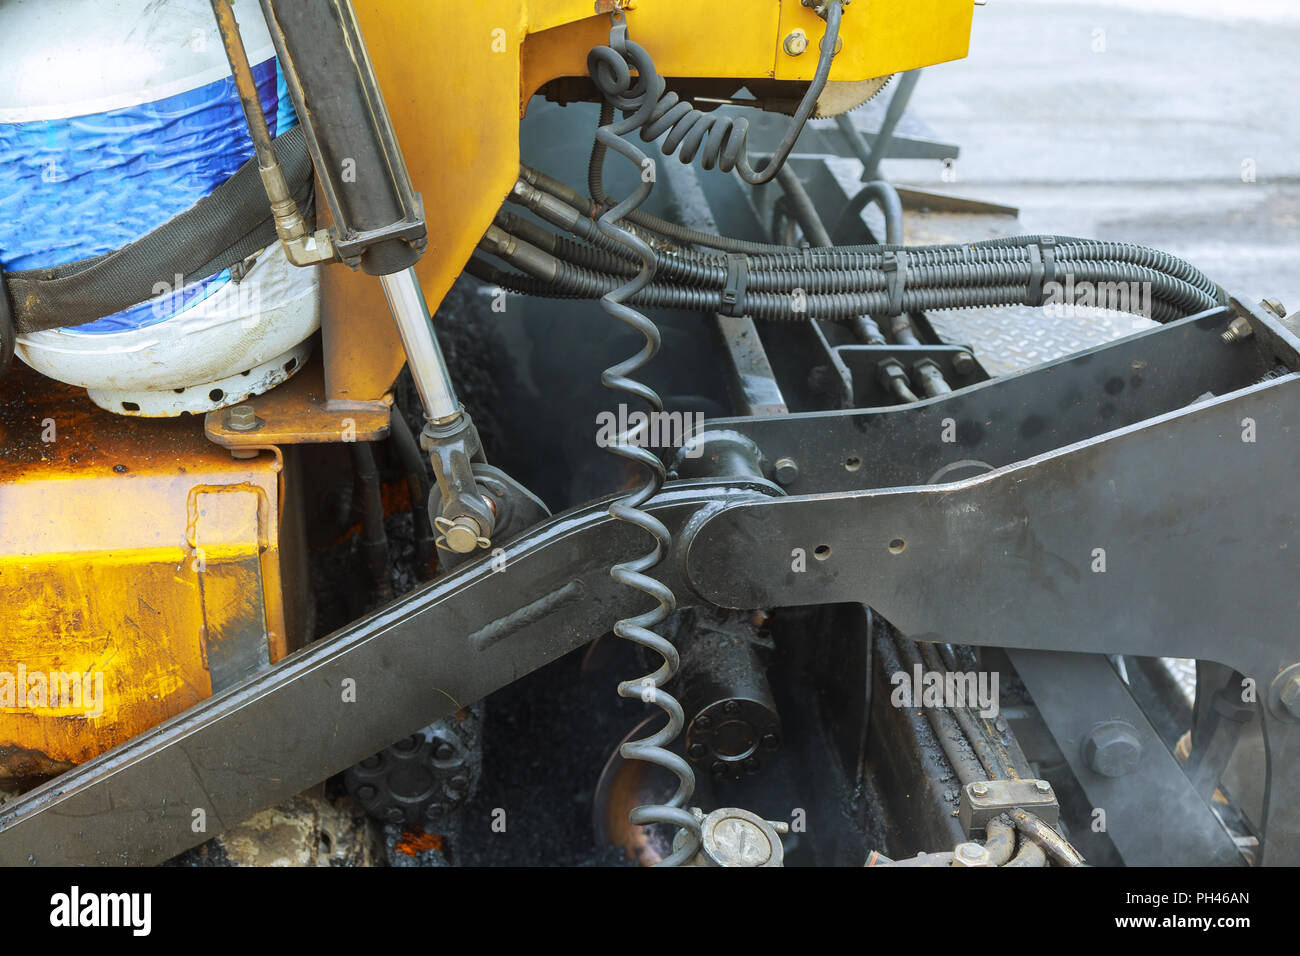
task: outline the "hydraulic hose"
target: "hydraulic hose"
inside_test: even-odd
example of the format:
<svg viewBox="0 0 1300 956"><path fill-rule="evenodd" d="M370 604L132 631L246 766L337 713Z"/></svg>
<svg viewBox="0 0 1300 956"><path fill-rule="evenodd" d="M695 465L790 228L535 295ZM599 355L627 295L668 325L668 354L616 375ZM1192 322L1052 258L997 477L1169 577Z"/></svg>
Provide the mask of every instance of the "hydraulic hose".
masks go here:
<svg viewBox="0 0 1300 956"><path fill-rule="evenodd" d="M833 243L832 239L806 190L798 176L789 166L782 166L777 175L777 180L784 191L790 209L790 213L803 231L805 236L814 247L830 247Z"/></svg>
<svg viewBox="0 0 1300 956"><path fill-rule="evenodd" d="M793 273L779 283L762 274L749 276L752 286L760 291L747 293L743 313L765 320L817 318L830 319L914 311L1004 305L1040 305L1031 299L1028 268L1015 263L1008 270L984 263L975 273L977 284L959 284L971 271L911 267L907 286L897 295L889 289L889 278L883 270L864 270L854 278L823 282L816 273ZM512 291L558 298L600 298L623 283L620 276L602 273L567 262L492 227L480 247L506 259L542 282L526 282L510 273L497 271L490 280ZM1066 262L1056 264L1080 283L1147 282L1151 285L1150 317L1161 323L1216 307L1219 302L1190 285L1147 269L1109 262ZM722 285L714 275L706 289L655 282L639 290L631 301L638 305L714 312L727 310ZM810 292L799 285L802 281L815 288L820 284L850 288L854 291Z"/></svg>
<svg viewBox="0 0 1300 956"><path fill-rule="evenodd" d="M884 272L891 246L885 252L850 252L834 258L837 269L822 268L815 258L780 254L745 258L749 289L756 292L830 293L871 291L888 287L888 278ZM1098 260L1091 257L1114 248L1119 256L1126 252L1122 245L1064 241L1059 244L1060 257L1053 266L1053 274L1068 276L1075 283L1142 283L1150 287L1151 297L1185 307L1190 314L1222 304L1216 286L1211 293L1204 290L1207 280L1189 266L1179 270L1188 280L1136 262ZM1030 248L956 246L952 247L896 247L907 256L908 286L935 287L983 286L1030 283L1035 267ZM497 220L544 253L594 272L617 276L631 274L619 255L589 248L557 236L532 223L507 214ZM656 254L660 279L671 283L722 289L728 277L725 260L691 254ZM1128 258L1144 262L1158 262L1141 247L1129 247ZM580 277L555 281L582 282ZM552 279L551 269L541 277ZM1041 263L1038 278L1044 278Z"/></svg>
<svg viewBox="0 0 1300 956"><path fill-rule="evenodd" d="M843 233L861 214L872 201L878 202L885 219L886 227L886 243L893 245L903 243L903 212L901 200L897 191L891 184L883 180L872 180L864 185L844 208L830 232L832 240Z"/></svg>
<svg viewBox="0 0 1300 956"><path fill-rule="evenodd" d="M1023 236L959 245L817 247L799 250L769 246L762 252L744 254L749 288L756 292L850 293L882 288L885 264L900 253L907 257L908 286L937 287L991 286L1030 283L1037 273L1040 287L1067 276L1077 283L1147 283L1153 300L1174 306L1172 311L1157 306L1157 320L1166 321L1179 309L1190 315L1223 304L1223 291L1195 267L1167 253L1131 244L1049 236ZM583 210L570 204L555 184L535 177L536 187L522 179L510 197L608 255L597 256L582 246L546 237L534 223L527 239L545 251L547 246L565 260L600 274L629 275L627 267L614 264L614 257L627 261L627 251L602 236ZM722 289L727 281L727 258L691 250L655 251L658 282ZM1046 260L1052 254L1050 270Z"/></svg>

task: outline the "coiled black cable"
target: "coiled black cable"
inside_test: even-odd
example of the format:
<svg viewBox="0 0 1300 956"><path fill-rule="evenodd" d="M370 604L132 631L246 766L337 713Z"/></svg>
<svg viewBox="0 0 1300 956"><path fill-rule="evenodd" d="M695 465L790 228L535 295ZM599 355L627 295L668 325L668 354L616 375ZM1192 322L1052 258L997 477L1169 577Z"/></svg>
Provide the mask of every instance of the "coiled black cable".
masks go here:
<svg viewBox="0 0 1300 956"><path fill-rule="evenodd" d="M667 157L676 154L683 163L690 164L700 153L704 170L736 171L747 184L760 185L774 179L790 153L826 85L835 53L843 10L841 0L828 0L825 11L826 25L816 72L787 130L770 157L757 169L751 164L747 151L748 120L741 116L702 111L668 91L648 52L628 39L624 48L596 47L588 55L588 68L594 83L607 100L630 117L618 125L625 132L637 131L644 142L653 142L663 136L662 151ZM633 67L639 72L635 84L623 84L621 79ZM634 125L628 126L631 117L637 118Z"/></svg>
<svg viewBox="0 0 1300 956"><path fill-rule="evenodd" d="M615 581L652 597L657 605L644 613L619 620L612 629L617 636L647 648L664 659L658 670L637 679L620 682L617 693L624 698L641 699L658 707L668 716L664 726L649 736L624 743L619 750L624 759L644 761L669 770L678 778L677 791L664 803L633 808L628 818L635 825L669 824L679 828L678 846L659 865L674 866L693 858L699 846L699 824L688 808L695 786L694 772L686 760L668 749L685 724L682 705L662 687L678 672L679 656L671 641L653 631L676 609L675 597L671 589L647 573L662 561L671 545L671 534L665 525L642 507L660 491L666 477L666 466L651 450L631 443L629 433L618 435L612 453L641 465L647 473L644 485L609 505L610 515L644 530L655 540L653 549L637 558L614 565L609 572ZM619 224L625 215L647 199L653 187L653 178L644 178L633 194L604 213L596 223L603 234L635 255L641 266L636 275L601 294L601 308L610 316L641 333L646 343L638 353L606 369L601 379L604 386L642 400L654 414L663 412L662 401L652 388L632 377L655 357L660 347L660 333L652 321L626 303L653 282L657 256L646 242ZM593 75L599 73L602 92L613 103L631 111L626 119L597 131L604 144L641 168L647 157L640 149L620 137L644 124L654 103L653 97L636 104L627 96L631 88L630 63L641 73L639 82L654 92L656 75L640 48L626 39L626 18L619 9L611 13L611 46L597 49L616 54L613 58L593 51L588 64Z"/></svg>

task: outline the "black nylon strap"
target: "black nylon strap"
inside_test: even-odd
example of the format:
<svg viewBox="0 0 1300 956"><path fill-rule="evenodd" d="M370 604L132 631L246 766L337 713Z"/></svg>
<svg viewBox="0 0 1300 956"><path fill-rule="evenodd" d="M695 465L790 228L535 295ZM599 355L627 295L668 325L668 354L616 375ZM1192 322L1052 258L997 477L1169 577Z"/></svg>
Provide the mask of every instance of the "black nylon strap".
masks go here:
<svg viewBox="0 0 1300 956"><path fill-rule="evenodd" d="M1056 238L1051 236L1040 237L1037 245L1042 252L1043 266L1043 287L1055 282L1055 262ZM1040 305L1043 303L1040 297Z"/></svg>
<svg viewBox="0 0 1300 956"><path fill-rule="evenodd" d="M251 158L221 185L190 208L139 239L111 253L47 269L7 273L3 277L15 327L21 333L85 324L154 297L154 285L181 275L186 283L202 279L237 263L276 240L275 229L255 158ZM311 223L312 166L301 125L275 139L275 151L291 191L307 221Z"/></svg>
<svg viewBox="0 0 1300 956"><path fill-rule="evenodd" d="M888 293L887 315L891 318L903 313L903 297L906 285L907 275L907 254L901 250L885 252L884 257L883 268L886 274Z"/></svg>
<svg viewBox="0 0 1300 956"><path fill-rule="evenodd" d="M740 254L729 254L725 284L722 296L720 314L731 317L738 317L744 315L745 298L749 277L748 256Z"/></svg>
<svg viewBox="0 0 1300 956"><path fill-rule="evenodd" d="M1026 304L1033 306L1043 306L1043 293L1044 263L1038 243L1031 243L1027 246L1031 254L1030 271L1026 295Z"/></svg>

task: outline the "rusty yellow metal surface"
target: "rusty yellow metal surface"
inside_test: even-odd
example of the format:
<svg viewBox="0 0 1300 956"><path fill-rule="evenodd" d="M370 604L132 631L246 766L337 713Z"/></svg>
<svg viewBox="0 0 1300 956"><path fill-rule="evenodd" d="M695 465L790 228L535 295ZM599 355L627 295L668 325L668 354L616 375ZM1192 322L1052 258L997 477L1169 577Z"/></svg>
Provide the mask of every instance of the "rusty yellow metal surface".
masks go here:
<svg viewBox="0 0 1300 956"><path fill-rule="evenodd" d="M279 457L268 453L242 462L206 439L198 417L162 420L123 419L94 407L81 391L43 379L24 367L14 367L0 385L0 441L7 451L0 461L0 779L48 775L124 741L212 694L213 687L285 655L296 641L287 630L281 596Z"/></svg>
<svg viewBox="0 0 1300 956"><path fill-rule="evenodd" d="M230 426L230 408L209 411L204 418L205 432L211 441L229 448L253 448L293 444L382 440L389 434L390 416L393 400L391 394L384 394L378 401L354 402L343 399L328 400L321 362L314 354L303 369L289 381L261 395L250 397L239 404L253 407L258 423L254 430L238 430Z"/></svg>
<svg viewBox="0 0 1300 956"><path fill-rule="evenodd" d="M518 122L533 92L552 78L584 74L588 49L607 40L609 21L590 0L354 0L358 16L415 188L422 194L429 230L428 250L417 267L431 310L436 309L489 225L515 179L519 161ZM661 72L671 76L808 80L816 69L816 42L823 22L797 0L728 0L723 4L692 0L636 0L627 13L631 35L652 53ZM973 0L852 0L842 23L843 46L830 76L834 80L861 80L964 57L968 49ZM327 388L331 399L374 400L388 390L404 359L378 281L333 265L326 270L322 305ZM783 52L782 39L798 26L813 39L809 51L795 58Z"/></svg>

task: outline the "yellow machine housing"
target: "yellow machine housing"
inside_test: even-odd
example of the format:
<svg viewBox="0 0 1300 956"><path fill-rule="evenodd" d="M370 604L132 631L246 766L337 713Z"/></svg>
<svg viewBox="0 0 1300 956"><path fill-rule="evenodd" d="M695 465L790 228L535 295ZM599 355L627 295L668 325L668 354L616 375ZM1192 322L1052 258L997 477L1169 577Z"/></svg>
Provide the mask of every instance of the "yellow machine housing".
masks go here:
<svg viewBox="0 0 1300 956"><path fill-rule="evenodd" d="M280 457L269 450L242 461L205 439L199 419L129 419L100 410L78 389L48 381L24 366L15 366L0 384L0 521L0 781L47 776L103 752L280 658L300 641L304 609L285 597L301 591L285 585L286 575L299 576L302 551L292 511L286 524Z"/></svg>

